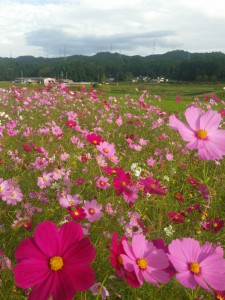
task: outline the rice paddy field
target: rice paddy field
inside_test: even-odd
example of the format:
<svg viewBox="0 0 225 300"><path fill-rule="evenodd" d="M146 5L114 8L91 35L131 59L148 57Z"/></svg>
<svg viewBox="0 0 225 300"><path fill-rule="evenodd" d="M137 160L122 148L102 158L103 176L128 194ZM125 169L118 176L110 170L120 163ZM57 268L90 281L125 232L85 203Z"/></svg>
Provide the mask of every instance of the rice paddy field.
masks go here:
<svg viewBox="0 0 225 300"><path fill-rule="evenodd" d="M79 299L170 300L225 299L225 231L224 227L225 217L225 91L223 83L208 84L204 83L116 84L92 86L68 86L58 83L47 86L18 86L7 83L0 83L0 299L9 300L64 300Z"/></svg>

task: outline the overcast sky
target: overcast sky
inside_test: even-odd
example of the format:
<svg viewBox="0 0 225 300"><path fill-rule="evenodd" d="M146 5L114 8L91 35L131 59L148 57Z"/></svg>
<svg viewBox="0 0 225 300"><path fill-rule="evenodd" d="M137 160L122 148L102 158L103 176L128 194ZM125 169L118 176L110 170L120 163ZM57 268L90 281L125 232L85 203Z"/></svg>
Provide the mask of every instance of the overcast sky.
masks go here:
<svg viewBox="0 0 225 300"><path fill-rule="evenodd" d="M177 49L192 52L205 52L220 51L225 53L225 0L104 0L4 0L0 0L0 57L16 57L24 55L51 57L67 56L76 54L87 55L92 55L98 52L107 51L130 55L141 55L160 54Z"/></svg>

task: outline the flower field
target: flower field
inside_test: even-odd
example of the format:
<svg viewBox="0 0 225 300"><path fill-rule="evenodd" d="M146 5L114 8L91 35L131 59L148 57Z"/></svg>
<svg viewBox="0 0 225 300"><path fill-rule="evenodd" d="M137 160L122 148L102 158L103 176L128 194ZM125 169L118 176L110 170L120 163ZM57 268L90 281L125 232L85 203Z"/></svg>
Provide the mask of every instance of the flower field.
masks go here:
<svg viewBox="0 0 225 300"><path fill-rule="evenodd" d="M0 226L0 299L23 300L121 299L148 300L225 299L225 231L224 227L225 217L225 101L212 94L207 97L190 99L188 105L184 105L179 94L174 100L176 110L164 110L166 99L149 91L135 89L132 97L128 94L118 97L108 96L96 89L86 90L84 86L79 90L71 89L62 84L56 83L52 85L32 88L12 86L6 89L0 88L0 199L1 203Z"/></svg>

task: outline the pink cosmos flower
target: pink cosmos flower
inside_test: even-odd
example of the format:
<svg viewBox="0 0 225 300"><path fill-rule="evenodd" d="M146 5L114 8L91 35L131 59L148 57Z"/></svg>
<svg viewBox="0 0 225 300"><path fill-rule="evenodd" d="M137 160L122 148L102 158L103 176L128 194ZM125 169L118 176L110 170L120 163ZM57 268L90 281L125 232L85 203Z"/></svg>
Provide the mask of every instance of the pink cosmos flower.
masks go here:
<svg viewBox="0 0 225 300"><path fill-rule="evenodd" d="M209 110L205 112L195 107L190 107L185 110L185 115L188 125L185 124L175 117L175 115L170 116L170 125L173 129L177 130L182 137L184 141L189 142L186 146L187 149L197 149L200 158L204 160L209 160L222 159L222 156L225 155L225 130L218 129L220 123L222 119L221 114L215 111Z"/></svg>
<svg viewBox="0 0 225 300"><path fill-rule="evenodd" d="M42 177L38 177L38 181L37 183L39 187L40 188L42 189L48 187L46 186L50 186L52 181L52 173L50 173L44 172L42 175Z"/></svg>
<svg viewBox="0 0 225 300"><path fill-rule="evenodd" d="M83 291L88 289L94 284L94 271L87 265L93 261L95 255L94 248L91 244L89 239L83 237L83 231L81 225L73 221L63 224L59 230L53 222L47 221L38 224L33 237L25 239L18 247L15 252L15 256L17 263L13 270L16 284L23 289L33 288L28 297L29 300L47 300L51 297L55 300L59 299L68 300L72 300L75 295L76 291Z"/></svg>
<svg viewBox="0 0 225 300"><path fill-rule="evenodd" d="M104 190L110 187L110 184L108 182L109 179L107 177L101 176L96 180L96 187L101 188L99 189L104 189Z"/></svg>
<svg viewBox="0 0 225 300"><path fill-rule="evenodd" d="M123 263L125 269L130 272L134 272L140 285L142 285L144 280L148 282L158 286L159 282L164 283L168 283L170 279L170 274L166 270L170 264L167 255L163 249L157 249L152 242L147 241L143 234L138 234L133 236L131 245L125 240L122 241L123 248L125 253L120 255L122 259Z"/></svg>
<svg viewBox="0 0 225 300"><path fill-rule="evenodd" d="M115 156L115 151L114 144L109 144L109 143L105 141L101 141L99 145L96 146L100 153L107 157Z"/></svg>
<svg viewBox="0 0 225 300"><path fill-rule="evenodd" d="M172 242L168 247L169 253L168 255L170 260L174 267L178 272L176 275L176 279L184 286L188 288L195 289L197 285L199 285L206 290L211 291L210 288L221 291L225 290L225 260L223 257L223 249L218 245L215 249L211 243L206 242L203 246L198 241L192 238L185 238L181 240L175 238Z"/></svg>
<svg viewBox="0 0 225 300"><path fill-rule="evenodd" d="M102 210L102 205L98 204L96 200L91 200L93 201L84 201L84 212L86 213L88 221L91 222L92 222L100 220L103 214L101 210Z"/></svg>

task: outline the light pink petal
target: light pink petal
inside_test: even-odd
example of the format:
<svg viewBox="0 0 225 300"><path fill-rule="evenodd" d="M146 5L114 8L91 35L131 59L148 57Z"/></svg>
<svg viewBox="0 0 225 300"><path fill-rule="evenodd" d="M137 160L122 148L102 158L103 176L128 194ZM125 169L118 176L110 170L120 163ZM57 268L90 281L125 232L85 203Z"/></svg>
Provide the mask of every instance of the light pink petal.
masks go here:
<svg viewBox="0 0 225 300"><path fill-rule="evenodd" d="M195 281L194 277L191 273L190 271L186 271L186 272L179 273L175 275L177 280L184 286L188 288L195 289L197 285L196 281Z"/></svg>
<svg viewBox="0 0 225 300"><path fill-rule="evenodd" d="M133 260L137 259L136 258L135 254L134 253L132 248L126 240L124 240L123 239L122 244L124 251L129 258Z"/></svg>
<svg viewBox="0 0 225 300"><path fill-rule="evenodd" d="M192 106L192 107L187 108L184 114L187 121L192 130L196 132L197 131L200 129L199 125L201 124L199 123L200 117L200 109L198 108L196 108Z"/></svg>
<svg viewBox="0 0 225 300"><path fill-rule="evenodd" d="M134 271L136 275L138 282L139 280L140 285L144 284L143 283L143 278L144 280L143 276L143 272L139 267L137 264L135 265L134 266Z"/></svg>
<svg viewBox="0 0 225 300"><path fill-rule="evenodd" d="M147 247L147 242L144 235L142 234L136 234L138 235L134 235L132 241L132 247L134 254L136 258L143 258L144 256L145 251Z"/></svg>
<svg viewBox="0 0 225 300"><path fill-rule="evenodd" d="M170 277L169 273L166 272L161 270L155 270L151 272L151 275L156 281L166 284L169 282L171 277Z"/></svg>
<svg viewBox="0 0 225 300"><path fill-rule="evenodd" d="M198 149L199 147L199 141L196 137L194 138L193 139L193 140L189 142L186 146L187 149Z"/></svg>
<svg viewBox="0 0 225 300"><path fill-rule="evenodd" d="M163 250L159 249L152 252L148 255L147 254L146 258L148 262L148 265L153 269L157 270L161 270L166 269L169 265L169 261L167 255Z"/></svg>
<svg viewBox="0 0 225 300"><path fill-rule="evenodd" d="M220 159L222 158L222 154L219 149L212 144L213 143L206 142L204 148L199 148L198 151L199 157L204 160L211 160Z"/></svg>
<svg viewBox="0 0 225 300"><path fill-rule="evenodd" d="M59 232L60 246L60 252L59 252L63 257L63 253L76 241L78 241L82 239L83 237L83 233L82 226L78 223L71 221L62 225Z"/></svg>
<svg viewBox="0 0 225 300"><path fill-rule="evenodd" d="M49 257L53 257L57 255L59 255L59 234L57 226L52 222L51 221L47 221L45 222L39 223L33 235L35 242L39 248L43 253Z"/></svg>
<svg viewBox="0 0 225 300"><path fill-rule="evenodd" d="M146 281L153 284L158 286L159 284L158 285L158 280L157 280L152 276L152 272L148 272L148 270L144 270L142 276L143 274L143 277L145 280Z"/></svg>
<svg viewBox="0 0 225 300"><path fill-rule="evenodd" d="M184 272L188 270L188 263L183 260L182 261L182 257L179 257L168 254L168 257L171 263L175 269L179 272Z"/></svg>
<svg viewBox="0 0 225 300"><path fill-rule="evenodd" d="M56 275L58 274L52 274L54 275L50 276L44 280L43 279L42 283L35 285L30 294L29 295L28 300L49 300L51 295L52 295L52 291L55 287L55 283Z"/></svg>
<svg viewBox="0 0 225 300"><path fill-rule="evenodd" d="M198 284L199 285L203 288L209 291L211 291L211 290L207 284L204 280L202 276L200 275L193 275L195 279Z"/></svg>
<svg viewBox="0 0 225 300"><path fill-rule="evenodd" d="M173 115L171 117L170 115L169 121L170 125L173 129L177 130L184 140L185 141L192 141L195 136L195 131L194 131L187 125L178 119Z"/></svg>
<svg viewBox="0 0 225 300"><path fill-rule="evenodd" d="M124 254L119 255L121 256L123 263L124 268L128 271L130 272L134 271L134 269L136 265L136 261L131 259L131 258Z"/></svg>
<svg viewBox="0 0 225 300"><path fill-rule="evenodd" d="M214 289L217 290L225 290L225 259L220 256L220 254L212 254L206 258L200 263L201 273L202 278Z"/></svg>
<svg viewBox="0 0 225 300"><path fill-rule="evenodd" d="M20 287L23 288L29 288L37 284L39 284L46 280L49 276L51 276L52 272L48 264L48 260L44 261L36 259L27 259L20 262L15 266L13 270L16 284Z"/></svg>
<svg viewBox="0 0 225 300"><path fill-rule="evenodd" d="M172 256L177 257L179 260L184 262L185 263L189 263L193 261L197 261L200 250L200 245L198 241L192 238L185 238L181 240L177 239L173 240L171 244L168 246L169 252Z"/></svg>
<svg viewBox="0 0 225 300"><path fill-rule="evenodd" d="M180 127L179 125L178 131L181 136L183 140L188 142L194 140L192 139L196 139L196 135L195 131L194 131L189 127L183 123L181 121Z"/></svg>
<svg viewBox="0 0 225 300"><path fill-rule="evenodd" d="M215 290L225 291L225 274L215 273L210 273L208 274L204 274L203 278L209 285L211 287Z"/></svg>
<svg viewBox="0 0 225 300"><path fill-rule="evenodd" d="M75 242L64 252L63 257L65 268L69 265L75 265L79 267L80 266L86 265L92 262L95 256L95 252L94 248L91 244L89 238L83 238L82 240Z"/></svg>
<svg viewBox="0 0 225 300"><path fill-rule="evenodd" d="M200 129L203 129L210 132L211 131L217 129L222 119L221 115L216 111L209 110L204 113L203 114L200 118Z"/></svg>
<svg viewBox="0 0 225 300"><path fill-rule="evenodd" d="M225 156L225 130L220 130L219 132L219 130L213 133L215 134L212 135L210 134L208 138L209 143L214 145L215 147L219 149L223 156L224 154Z"/></svg>
<svg viewBox="0 0 225 300"><path fill-rule="evenodd" d="M25 238L27 239L23 240L17 248L15 252L15 257L17 261L24 259L34 258L46 261L46 256L41 252L34 242L34 239L32 238Z"/></svg>

